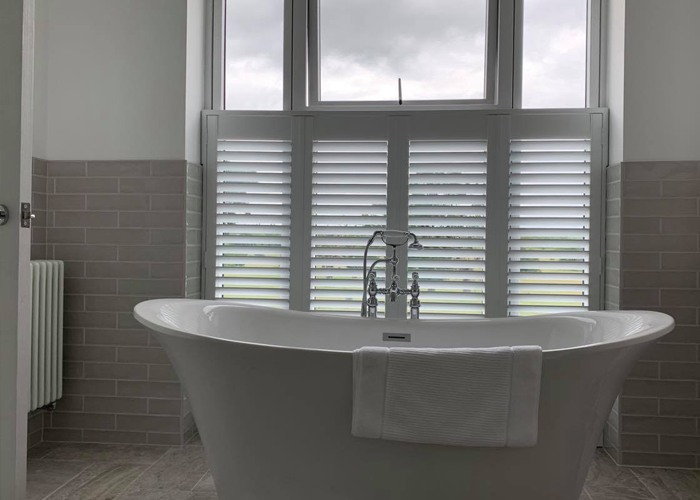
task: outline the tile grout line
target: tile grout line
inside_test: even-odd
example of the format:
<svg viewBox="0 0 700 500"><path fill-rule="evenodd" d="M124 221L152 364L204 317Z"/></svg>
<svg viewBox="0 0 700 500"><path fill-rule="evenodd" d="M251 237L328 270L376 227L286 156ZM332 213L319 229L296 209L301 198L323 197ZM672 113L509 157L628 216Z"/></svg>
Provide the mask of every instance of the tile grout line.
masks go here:
<svg viewBox="0 0 700 500"><path fill-rule="evenodd" d="M659 500L659 497L656 495L649 488L642 478L636 473L633 467L629 467L630 472L631 472L636 479L640 482L649 493L652 497L654 499Z"/></svg>
<svg viewBox="0 0 700 500"><path fill-rule="evenodd" d="M137 476L130 482L126 485L124 489L114 497L114 500L117 500L122 497L136 481L138 480L152 468L165 457L172 448L169 448L168 450L149 466Z"/></svg>
<svg viewBox="0 0 700 500"><path fill-rule="evenodd" d="M190 491L194 492L199 484L201 483L206 476L210 471L208 468L195 484Z"/></svg>
<svg viewBox="0 0 700 500"><path fill-rule="evenodd" d="M52 495L53 495L72 481L78 478L82 474L93 466L96 462L92 462L79 472L69 479L52 491L49 494L42 498L42 500L49 500Z"/></svg>

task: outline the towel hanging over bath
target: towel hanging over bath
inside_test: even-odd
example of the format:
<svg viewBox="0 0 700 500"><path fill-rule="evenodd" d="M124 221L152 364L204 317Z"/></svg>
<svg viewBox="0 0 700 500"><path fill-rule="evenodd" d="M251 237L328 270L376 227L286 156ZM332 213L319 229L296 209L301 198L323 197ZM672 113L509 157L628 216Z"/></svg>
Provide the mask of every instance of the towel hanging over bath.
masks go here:
<svg viewBox="0 0 700 500"><path fill-rule="evenodd" d="M542 351L540 346L521 346L474 349L440 349L365 347L354 351L354 381L352 435L359 437L411 442L477 447L529 447L537 444L538 416L542 360Z"/></svg>

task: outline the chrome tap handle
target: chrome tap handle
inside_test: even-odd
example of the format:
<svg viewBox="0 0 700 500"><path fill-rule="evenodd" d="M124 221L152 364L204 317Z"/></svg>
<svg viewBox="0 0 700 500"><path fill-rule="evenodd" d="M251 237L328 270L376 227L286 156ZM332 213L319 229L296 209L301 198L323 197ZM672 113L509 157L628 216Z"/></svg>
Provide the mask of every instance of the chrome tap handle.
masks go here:
<svg viewBox="0 0 700 500"><path fill-rule="evenodd" d="M419 298L420 294L420 286L418 282L419 275L417 272L413 272L412 275L413 281L410 290L411 298L410 303L411 315L411 319L419 319L420 311L420 302Z"/></svg>
<svg viewBox="0 0 700 500"><path fill-rule="evenodd" d="M402 295L402 291L398 284L399 279L399 275L394 275L391 284L389 288L389 297L391 302L395 302L398 296Z"/></svg>
<svg viewBox="0 0 700 500"><path fill-rule="evenodd" d="M368 295L366 306L367 304L367 317L372 318L376 318L377 314L378 299L377 298L378 288L376 282L376 273L370 272L368 278L367 296Z"/></svg>

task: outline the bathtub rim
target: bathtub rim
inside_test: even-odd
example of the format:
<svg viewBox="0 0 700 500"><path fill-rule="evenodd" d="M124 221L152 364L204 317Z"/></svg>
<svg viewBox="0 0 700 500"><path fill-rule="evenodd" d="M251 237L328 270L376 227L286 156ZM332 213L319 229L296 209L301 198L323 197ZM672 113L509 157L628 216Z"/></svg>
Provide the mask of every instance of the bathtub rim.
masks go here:
<svg viewBox="0 0 700 500"><path fill-rule="evenodd" d="M201 309L207 306L222 306L235 308L264 310L272 314L295 315L308 315L313 313L301 311L287 310L222 302L214 300L173 298L148 300L137 304L134 308L133 313L136 320L148 328L160 333L184 338L224 342L269 348L336 353L352 354L351 350L290 346L224 338L177 329L170 325L158 321L158 313L162 305L175 303L186 304L195 304ZM552 317L588 317L598 315L615 316L621 314L639 315L646 318L645 327L642 331L629 336L605 342L572 347L553 349L543 349L543 355L547 358L576 353L590 353L657 340L675 329L675 320L667 314L655 311L631 310L622 311L588 311L577 313L559 313L546 315ZM426 319L418 321L427 323L462 322L479 322L506 323L514 321L527 321L541 319L538 315L529 317L485 318L476 320L472 319ZM397 324L413 321L408 319L390 319ZM327 314L328 317L348 319L348 317ZM366 318L353 318L357 321L376 321Z"/></svg>

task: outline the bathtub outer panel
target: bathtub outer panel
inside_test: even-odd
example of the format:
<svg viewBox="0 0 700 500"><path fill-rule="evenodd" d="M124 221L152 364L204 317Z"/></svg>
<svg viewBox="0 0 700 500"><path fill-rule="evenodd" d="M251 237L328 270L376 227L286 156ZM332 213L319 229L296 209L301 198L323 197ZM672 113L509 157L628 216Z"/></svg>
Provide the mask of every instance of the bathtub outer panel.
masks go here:
<svg viewBox="0 0 700 500"><path fill-rule="evenodd" d="M543 499L578 500L602 428L625 377L648 343L625 345L599 352L574 351L544 360L539 425L539 443L533 448L467 448L416 444L356 438L351 435L352 380L352 353L288 349L203 338L188 338L155 332L169 354L193 404L196 419L221 500L433 500L539 500Z"/></svg>

